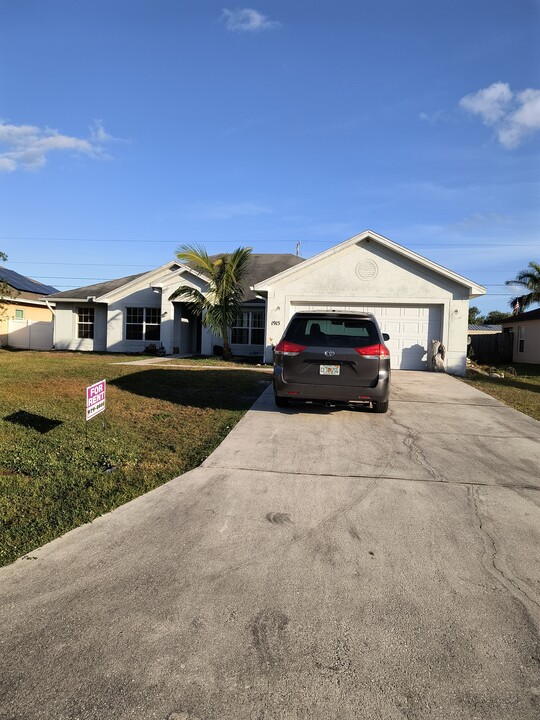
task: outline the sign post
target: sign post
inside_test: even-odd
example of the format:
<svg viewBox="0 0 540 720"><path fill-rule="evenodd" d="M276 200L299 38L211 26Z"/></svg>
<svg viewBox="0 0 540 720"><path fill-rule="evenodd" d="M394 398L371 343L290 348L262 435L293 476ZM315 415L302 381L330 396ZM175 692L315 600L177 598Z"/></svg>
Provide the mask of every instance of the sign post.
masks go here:
<svg viewBox="0 0 540 720"><path fill-rule="evenodd" d="M87 421L105 410L106 400L106 381L105 379L86 388L86 419Z"/></svg>

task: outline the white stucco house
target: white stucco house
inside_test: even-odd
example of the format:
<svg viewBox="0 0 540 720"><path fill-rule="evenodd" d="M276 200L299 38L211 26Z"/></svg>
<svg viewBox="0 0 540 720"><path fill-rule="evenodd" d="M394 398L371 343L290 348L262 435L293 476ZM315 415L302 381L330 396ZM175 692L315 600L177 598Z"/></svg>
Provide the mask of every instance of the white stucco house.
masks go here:
<svg viewBox="0 0 540 720"><path fill-rule="evenodd" d="M231 344L234 354L262 356L267 363L272 360L272 352L293 313L304 310L356 310L372 312L377 318L383 332L388 333L393 369L425 369L428 343L438 339L447 347L446 366L451 373L463 374L466 361L469 300L485 294L485 288L370 230L361 233L307 260L288 254L253 254L245 288L243 311L231 333ZM148 272L56 294L48 298L55 303L55 349L122 352L141 352L150 344L162 345L168 354L211 353L220 340L207 331L185 302L169 297L179 285L192 285L204 292L207 286L205 277L179 261L173 261Z"/></svg>

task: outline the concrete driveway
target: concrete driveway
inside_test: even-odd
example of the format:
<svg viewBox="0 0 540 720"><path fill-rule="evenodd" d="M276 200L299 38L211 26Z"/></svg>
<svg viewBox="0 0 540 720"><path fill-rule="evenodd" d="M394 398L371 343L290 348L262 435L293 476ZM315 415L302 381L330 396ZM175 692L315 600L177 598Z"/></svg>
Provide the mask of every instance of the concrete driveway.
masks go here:
<svg viewBox="0 0 540 720"><path fill-rule="evenodd" d="M540 715L540 424L448 376L396 371L389 415L377 415L357 410L275 409L268 390L203 466L36 551L0 572L2 614L0 654L2 686L0 718L67 720L136 720L391 719L537 719Z"/></svg>

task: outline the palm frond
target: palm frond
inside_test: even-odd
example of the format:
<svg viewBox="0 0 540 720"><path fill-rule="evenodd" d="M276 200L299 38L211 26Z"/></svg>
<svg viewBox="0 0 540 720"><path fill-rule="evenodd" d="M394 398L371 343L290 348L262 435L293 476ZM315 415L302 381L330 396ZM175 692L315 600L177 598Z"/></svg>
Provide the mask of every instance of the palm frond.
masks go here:
<svg viewBox="0 0 540 720"><path fill-rule="evenodd" d="M191 264L196 270L211 277L213 277L215 270L215 265L202 245L193 244L195 245L184 245L179 247L176 253L176 257L181 261Z"/></svg>
<svg viewBox="0 0 540 720"><path fill-rule="evenodd" d="M509 304L514 310L518 309L518 312L522 312L535 303L540 303L540 264L531 260L528 264L528 268L518 272L515 279L506 281L505 284L508 286L518 286L530 291L520 296L516 296L510 300Z"/></svg>
<svg viewBox="0 0 540 720"><path fill-rule="evenodd" d="M179 298L185 300L185 302L191 303L195 305L204 304L206 300L205 296L199 289L186 285L182 285L175 290L168 298L171 301Z"/></svg>

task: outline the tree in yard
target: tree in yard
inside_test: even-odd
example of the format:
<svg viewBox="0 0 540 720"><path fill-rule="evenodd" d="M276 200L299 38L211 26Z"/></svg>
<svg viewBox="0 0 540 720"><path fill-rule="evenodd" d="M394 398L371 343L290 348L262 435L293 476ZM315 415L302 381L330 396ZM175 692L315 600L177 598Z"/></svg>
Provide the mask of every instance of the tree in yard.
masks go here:
<svg viewBox="0 0 540 720"><path fill-rule="evenodd" d="M486 316L484 320L484 324L489 325L495 325L500 323L504 319L508 318L508 313L496 310L489 312Z"/></svg>
<svg viewBox="0 0 540 720"><path fill-rule="evenodd" d="M6 299L14 298L19 294L9 284L0 278L0 320L6 315L7 309L7 305L1 302ZM0 262L4 262L8 259L6 254L0 251Z"/></svg>
<svg viewBox="0 0 540 720"><path fill-rule="evenodd" d="M480 315L480 311L478 307L474 306L470 306L468 316L468 324L482 324L484 321L484 316Z"/></svg>
<svg viewBox="0 0 540 720"><path fill-rule="evenodd" d="M532 261L528 265L528 269L522 270L518 272L516 278L512 280L508 280L505 284L511 286L518 285L526 288L529 292L511 299L509 304L513 308L514 314L525 311L531 304L540 303L540 264Z"/></svg>
<svg viewBox="0 0 540 720"><path fill-rule="evenodd" d="M188 263L193 269L204 275L210 285L206 294L195 288L186 285L180 286L168 299L180 298L190 304L193 311L212 332L222 337L224 358L230 358L232 354L228 337L228 329L233 325L239 314L243 297L241 283L245 276L252 248L237 248L234 252L211 258L203 247L198 245L184 245L178 249L176 256L180 261Z"/></svg>

